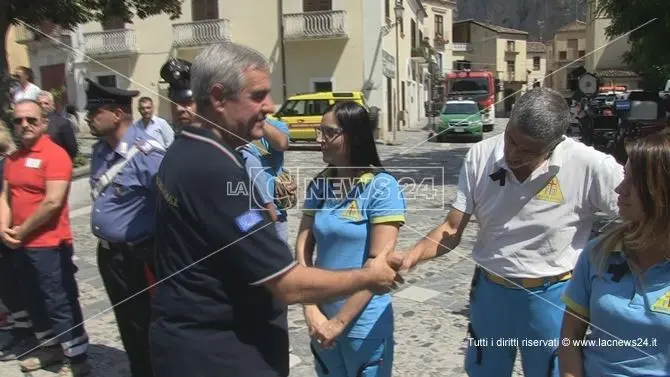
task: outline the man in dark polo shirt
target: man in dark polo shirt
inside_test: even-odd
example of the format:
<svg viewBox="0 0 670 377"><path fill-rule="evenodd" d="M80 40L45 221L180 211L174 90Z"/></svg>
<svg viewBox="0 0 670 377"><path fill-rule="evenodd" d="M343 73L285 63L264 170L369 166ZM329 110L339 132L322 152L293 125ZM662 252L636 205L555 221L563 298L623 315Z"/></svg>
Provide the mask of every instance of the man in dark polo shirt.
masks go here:
<svg viewBox="0 0 670 377"><path fill-rule="evenodd" d="M156 240L156 264L158 284L153 303L153 319L150 328L151 357L155 375L163 377L195 376L200 377L286 377L289 371L286 304L320 302L367 289L380 293L390 290L398 276L385 259L373 259L361 270L328 271L297 265L287 244L280 239L268 214L250 199L249 192L254 188L234 147L262 137L265 115L273 111L268 62L258 51L233 43L210 45L195 58L191 72L191 82L200 124L185 127L168 150L157 175L158 190Z"/></svg>
<svg viewBox="0 0 670 377"><path fill-rule="evenodd" d="M38 102L42 108L47 114L48 125L47 132L52 141L58 145L66 151L73 161L78 153L78 145L74 131L74 127L68 119L64 117L56 111L53 95L47 91L42 91L38 96Z"/></svg>

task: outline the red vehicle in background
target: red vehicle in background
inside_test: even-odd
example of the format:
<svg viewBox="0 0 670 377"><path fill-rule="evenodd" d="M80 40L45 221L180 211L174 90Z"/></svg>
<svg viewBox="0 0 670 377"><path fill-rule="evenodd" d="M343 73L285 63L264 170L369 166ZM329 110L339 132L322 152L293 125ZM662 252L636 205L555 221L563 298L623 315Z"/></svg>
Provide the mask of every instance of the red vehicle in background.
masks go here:
<svg viewBox="0 0 670 377"><path fill-rule="evenodd" d="M493 130L495 119L495 94L496 90L494 77L492 72L488 71L464 70L449 72L445 78L445 94L447 100L460 98L474 100L479 104L483 117L483 131L487 132Z"/></svg>

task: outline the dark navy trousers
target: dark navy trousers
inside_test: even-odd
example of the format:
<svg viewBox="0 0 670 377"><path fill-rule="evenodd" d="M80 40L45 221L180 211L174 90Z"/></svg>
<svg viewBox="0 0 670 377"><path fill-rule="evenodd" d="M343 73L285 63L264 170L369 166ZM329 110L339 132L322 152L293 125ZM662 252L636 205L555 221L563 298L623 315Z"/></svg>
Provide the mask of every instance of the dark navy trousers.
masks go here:
<svg viewBox="0 0 670 377"><path fill-rule="evenodd" d="M153 377L149 351L149 325L151 317L150 294L147 289L149 285L147 278L146 270L151 265L154 243L152 239L135 247L124 245L114 244L106 246L99 242L97 253L98 267L106 290L114 311L122 342L129 360L132 377Z"/></svg>
<svg viewBox="0 0 670 377"><path fill-rule="evenodd" d="M33 248L20 248L14 251L13 262L18 278L20 296L32 321L34 332L41 346L53 346L60 344L63 348L65 356L73 362L79 362L86 359L88 339L83 323L83 318L75 275L77 268L72 261L73 251L72 245L62 244L57 247Z"/></svg>
<svg viewBox="0 0 670 377"><path fill-rule="evenodd" d="M29 317L20 296L18 282L19 276L16 272L13 259L16 252L0 242L0 298L8 310L10 315L9 319L13 327L13 332L29 331L31 324Z"/></svg>

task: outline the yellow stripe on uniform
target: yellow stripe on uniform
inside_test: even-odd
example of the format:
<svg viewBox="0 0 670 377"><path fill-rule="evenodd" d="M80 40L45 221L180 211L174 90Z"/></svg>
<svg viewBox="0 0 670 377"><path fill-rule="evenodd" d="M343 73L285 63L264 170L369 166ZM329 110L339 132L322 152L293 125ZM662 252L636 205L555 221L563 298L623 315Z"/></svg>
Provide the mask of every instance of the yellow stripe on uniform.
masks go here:
<svg viewBox="0 0 670 377"><path fill-rule="evenodd" d="M370 222L374 224L388 223L393 222L405 222L405 216L403 215L385 215L387 216L382 216L374 217L370 218Z"/></svg>
<svg viewBox="0 0 670 377"><path fill-rule="evenodd" d="M576 313L587 319L589 318L589 310L581 305L578 304L564 294L561 296L561 300L565 303L567 307Z"/></svg>

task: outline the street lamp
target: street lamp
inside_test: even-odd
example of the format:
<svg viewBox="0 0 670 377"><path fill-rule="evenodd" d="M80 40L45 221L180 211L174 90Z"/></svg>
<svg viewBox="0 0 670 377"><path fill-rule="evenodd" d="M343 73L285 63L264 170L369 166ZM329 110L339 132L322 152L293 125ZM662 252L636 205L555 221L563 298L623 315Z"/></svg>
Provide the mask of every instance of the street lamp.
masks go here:
<svg viewBox="0 0 670 377"><path fill-rule="evenodd" d="M396 60L395 69L396 87L395 104L396 122L393 126L393 142L396 143L396 133L398 126L399 102L400 98L399 89L400 91L399 82L399 64L400 66L399 57L399 30L403 17L404 8L402 4L402 0L397 0L394 9L395 19L396 17L395 24L396 37L395 44L395 52Z"/></svg>

